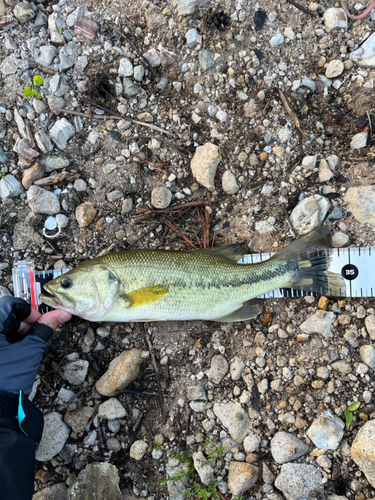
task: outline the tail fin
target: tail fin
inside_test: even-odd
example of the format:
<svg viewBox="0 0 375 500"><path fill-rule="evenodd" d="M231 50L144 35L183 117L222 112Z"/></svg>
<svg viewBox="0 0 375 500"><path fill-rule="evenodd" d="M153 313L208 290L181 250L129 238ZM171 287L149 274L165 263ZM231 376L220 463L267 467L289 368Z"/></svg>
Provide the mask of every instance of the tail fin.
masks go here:
<svg viewBox="0 0 375 500"><path fill-rule="evenodd" d="M344 297L346 289L345 280L338 274L327 271L331 257L325 250L332 247L331 241L330 230L328 226L322 226L302 236L280 251L275 257L283 261L287 261L292 272L292 276L290 284L291 288L317 293L321 295L333 297Z"/></svg>

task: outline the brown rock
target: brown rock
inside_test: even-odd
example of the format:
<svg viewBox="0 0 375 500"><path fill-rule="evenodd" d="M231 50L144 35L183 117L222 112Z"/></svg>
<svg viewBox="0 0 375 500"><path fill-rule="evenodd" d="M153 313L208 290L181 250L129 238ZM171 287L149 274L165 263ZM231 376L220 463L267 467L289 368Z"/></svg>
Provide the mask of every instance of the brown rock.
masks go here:
<svg viewBox="0 0 375 500"><path fill-rule="evenodd" d="M89 406L80 406L71 412L67 412L64 417L64 421L74 432L79 433L83 431L91 418L94 412L94 408Z"/></svg>
<svg viewBox="0 0 375 500"><path fill-rule="evenodd" d="M36 160L39 156L39 152L31 148L27 147L26 147L19 153L19 160L25 165L32 165Z"/></svg>
<svg viewBox="0 0 375 500"><path fill-rule="evenodd" d="M23 187L27 190L33 185L35 181L43 178L44 176L45 171L44 167L37 162L33 165L33 166L23 171L22 183Z"/></svg>
<svg viewBox="0 0 375 500"><path fill-rule="evenodd" d="M138 120L144 122L151 123L153 122L153 118L151 114L147 112L146 112L139 114L137 117Z"/></svg>
<svg viewBox="0 0 375 500"><path fill-rule="evenodd" d="M82 227L86 227L87 226L92 222L95 217L97 213L97 212L92 202L85 202L78 206L75 213L78 224Z"/></svg>
<svg viewBox="0 0 375 500"><path fill-rule="evenodd" d="M98 32L99 28L98 24L94 21L84 16L82 16L75 21L74 28L76 32L78 39L83 42L92 41L96 36Z"/></svg>
<svg viewBox="0 0 375 500"><path fill-rule="evenodd" d="M253 487L257 480L259 473L259 469L256 467L247 463L241 462L237 462L231 461L229 468L228 483L228 487L231 492L233 496L237 497L248 491L249 489Z"/></svg>
<svg viewBox="0 0 375 500"><path fill-rule="evenodd" d="M358 432L353 442L351 449L351 456L360 469L365 475L370 484L375 488L375 420L372 420L365 423Z"/></svg>
<svg viewBox="0 0 375 500"><path fill-rule="evenodd" d="M329 299L327 297L321 296L318 303L318 308L325 310L327 309L329 303Z"/></svg>
<svg viewBox="0 0 375 500"><path fill-rule="evenodd" d="M60 483L44 488L37 493L32 497L32 500L68 500L68 490L64 483Z"/></svg>
<svg viewBox="0 0 375 500"><path fill-rule="evenodd" d="M131 349L123 352L118 356L112 360L105 374L100 378L96 384L96 388L98 392L105 396L115 396L117 392L124 389L139 376L140 368L142 360L140 351L137 349Z"/></svg>

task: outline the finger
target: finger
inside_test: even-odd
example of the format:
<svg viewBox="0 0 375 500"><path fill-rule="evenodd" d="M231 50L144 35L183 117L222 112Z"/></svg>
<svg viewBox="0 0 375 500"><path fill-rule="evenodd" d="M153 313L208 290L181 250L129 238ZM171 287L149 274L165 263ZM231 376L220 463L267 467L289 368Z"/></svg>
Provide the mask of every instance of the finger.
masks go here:
<svg viewBox="0 0 375 500"><path fill-rule="evenodd" d="M30 315L24 320L24 322L30 325L32 325L40 319L42 315L36 309L32 308ZM23 321L21 324L22 325Z"/></svg>
<svg viewBox="0 0 375 500"><path fill-rule="evenodd" d="M58 310L54 310L42 315L38 321L38 322L46 325L50 327L54 330L55 330L64 323L70 320L72 316L71 314L65 311Z"/></svg>

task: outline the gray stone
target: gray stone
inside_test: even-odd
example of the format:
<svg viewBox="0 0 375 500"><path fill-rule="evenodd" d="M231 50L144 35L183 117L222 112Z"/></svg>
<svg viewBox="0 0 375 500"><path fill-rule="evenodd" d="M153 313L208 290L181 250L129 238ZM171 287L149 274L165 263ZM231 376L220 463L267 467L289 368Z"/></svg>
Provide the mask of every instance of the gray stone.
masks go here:
<svg viewBox="0 0 375 500"><path fill-rule="evenodd" d="M74 182L73 186L75 190L79 192L86 192L88 187L86 182L82 179L76 179Z"/></svg>
<svg viewBox="0 0 375 500"><path fill-rule="evenodd" d="M138 65L134 67L134 79L139 82L141 82L143 79L145 73L145 69L143 65Z"/></svg>
<svg viewBox="0 0 375 500"><path fill-rule="evenodd" d="M158 13L156 9L150 8L145 13L145 17L147 25L147 27L151 30L157 29L162 27L162 26L166 24L166 20L164 16L163 15Z"/></svg>
<svg viewBox="0 0 375 500"><path fill-rule="evenodd" d="M88 58L85 56L78 56L76 60L74 70L75 68L75 72L79 73L83 73L88 64Z"/></svg>
<svg viewBox="0 0 375 500"><path fill-rule="evenodd" d="M16 250L25 250L30 244L37 245L41 245L43 242L43 238L28 224L24 222L20 222L15 224L13 234L13 245Z"/></svg>
<svg viewBox="0 0 375 500"><path fill-rule="evenodd" d="M200 478L201 482L205 485L212 484L215 480L214 470L212 466L208 462L206 458L200 450L199 452L194 452L192 457L194 462L194 466Z"/></svg>
<svg viewBox="0 0 375 500"><path fill-rule="evenodd" d="M70 430L62 420L62 415L56 412L52 412L44 416L44 425L43 434L38 448L37 448L35 456L36 460L44 462L49 460L55 456L61 451L65 444L65 443L69 436Z"/></svg>
<svg viewBox="0 0 375 500"><path fill-rule="evenodd" d="M281 470L275 481L275 486L280 490L281 490L286 500L309 500L311 492L318 492L322 493L322 475L318 468L312 465L298 464L283 464Z"/></svg>
<svg viewBox="0 0 375 500"><path fill-rule="evenodd" d="M186 34L186 41L189 48L193 48L197 45L198 41L198 32L195 28L191 28Z"/></svg>
<svg viewBox="0 0 375 500"><path fill-rule="evenodd" d="M348 21L347 16L344 10L340 8L328 8L325 12L323 17L327 31L331 31L336 28L347 29L348 27Z"/></svg>
<svg viewBox="0 0 375 500"><path fill-rule="evenodd" d="M130 453L130 457L136 460L142 460L148 449L148 444L143 440L137 440L131 445L129 455Z"/></svg>
<svg viewBox="0 0 375 500"><path fill-rule="evenodd" d="M121 443L115 438L110 438L108 439L107 439L106 443L108 450L117 452L121 450L122 448Z"/></svg>
<svg viewBox="0 0 375 500"><path fill-rule="evenodd" d="M279 464L284 464L291 461L295 460L309 452L309 447L304 443L297 438L293 434L283 431L278 431L274 436L271 441L271 453L275 461Z"/></svg>
<svg viewBox="0 0 375 500"><path fill-rule="evenodd" d="M85 360L74 360L76 361L71 361L66 364L63 369L63 378L73 385L79 385L83 383L86 378L89 366L89 362Z"/></svg>
<svg viewBox="0 0 375 500"><path fill-rule="evenodd" d="M310 171L314 169L316 165L317 159L317 155L313 155L315 156L307 156L303 158L302 162L302 166L306 171Z"/></svg>
<svg viewBox="0 0 375 500"><path fill-rule="evenodd" d="M57 54L57 49L52 45L46 45L35 49L34 54L34 59L35 63L42 65L46 67L50 66Z"/></svg>
<svg viewBox="0 0 375 500"><path fill-rule="evenodd" d="M243 443L244 449L246 453L247 454L255 452L258 450L261 444L261 440L259 436L257 434L253 433L247 436L246 436Z"/></svg>
<svg viewBox="0 0 375 500"><path fill-rule="evenodd" d="M166 77L161 77L158 83L157 84L157 88L162 92L164 92L166 89L169 82L168 78Z"/></svg>
<svg viewBox="0 0 375 500"><path fill-rule="evenodd" d="M30 4L26 2L20 2L15 5L15 6L13 10L13 13L16 18L19 22L23 24L26 23L35 17L35 13Z"/></svg>
<svg viewBox="0 0 375 500"><path fill-rule="evenodd" d="M282 143L286 143L291 139L293 134L291 130L287 127L284 127L279 130L277 135Z"/></svg>
<svg viewBox="0 0 375 500"><path fill-rule="evenodd" d="M56 157L48 156L50 157L45 157L40 159L40 164L45 168L45 172L48 173L68 167L70 163L68 159L60 157Z"/></svg>
<svg viewBox="0 0 375 500"><path fill-rule="evenodd" d="M325 411L316 418L311 425L306 434L311 440L317 448L324 450L336 450L339 446L344 434L344 430L345 424L341 419L327 411Z"/></svg>
<svg viewBox="0 0 375 500"><path fill-rule="evenodd" d="M331 328L333 323L337 316L331 311L327 311L319 310L314 315L309 318L303 323L301 324L300 328L304 333L309 334L317 333L326 337L332 337Z"/></svg>
<svg viewBox="0 0 375 500"><path fill-rule="evenodd" d="M33 494L32 500L68 500L68 489L64 483L59 483L51 486L46 487L39 491L34 495Z"/></svg>
<svg viewBox="0 0 375 500"><path fill-rule="evenodd" d="M198 10L200 5L203 4L207 2L207 0L177 0L177 6L176 4L178 15L178 16L182 17L183 16L187 16L193 14Z"/></svg>
<svg viewBox="0 0 375 500"><path fill-rule="evenodd" d="M122 58L121 60L120 58L120 62L118 70L118 76L123 77L128 77L133 75L134 71L133 65L130 60L126 58Z"/></svg>
<svg viewBox="0 0 375 500"><path fill-rule="evenodd" d="M9 158L8 157L2 148L0 146L0 163L7 163L9 162Z"/></svg>
<svg viewBox="0 0 375 500"><path fill-rule="evenodd" d="M27 139L28 137L27 135L25 122L21 116L17 108L14 108L14 119L17 125L18 130L20 134L21 134L23 138Z"/></svg>
<svg viewBox="0 0 375 500"><path fill-rule="evenodd" d="M342 374L348 374L352 372L352 368L350 364L343 360L338 360L340 361L336 361L331 365L333 369L341 373Z"/></svg>
<svg viewBox="0 0 375 500"><path fill-rule="evenodd" d="M155 48L152 48L147 51L147 52L143 54L143 57L147 59L148 62L152 67L156 67L160 66L161 62L160 54L159 53Z"/></svg>
<svg viewBox="0 0 375 500"><path fill-rule="evenodd" d="M124 77L123 82L124 95L128 97L129 98L136 96L139 92L139 91L137 87L130 78L125 78Z"/></svg>
<svg viewBox="0 0 375 500"><path fill-rule="evenodd" d="M87 12L88 9L86 5L81 5L83 6L78 6L72 13L68 15L66 19L66 23L68 27L73 27L75 23L78 18L84 16L85 12Z"/></svg>
<svg viewBox="0 0 375 500"><path fill-rule="evenodd" d="M120 478L116 467L106 462L101 463L95 463L87 465L83 471L81 471L76 481L68 488L69 500L85 500L89 499L112 500L124 500L119 487Z"/></svg>
<svg viewBox="0 0 375 500"><path fill-rule="evenodd" d="M47 154L53 150L53 146L51 141L48 135L43 131L40 131L35 134L35 139L38 146L41 151L45 154Z"/></svg>
<svg viewBox="0 0 375 500"><path fill-rule="evenodd" d="M125 215L129 213L133 208L133 202L132 198L126 198L123 202L121 211L122 215Z"/></svg>
<svg viewBox="0 0 375 500"><path fill-rule="evenodd" d="M200 66L203 71L205 71L214 66L215 62L211 53L209 50L204 49L204 50L199 51L198 56Z"/></svg>
<svg viewBox="0 0 375 500"><path fill-rule="evenodd" d="M244 369L246 365L245 364L242 359L238 357L234 357L231 362L230 367L230 372L232 380L235 381L240 379L242 375Z"/></svg>
<svg viewBox="0 0 375 500"><path fill-rule="evenodd" d="M222 187L225 193L232 195L237 193L239 189L236 179L232 172L230 170L226 170L223 175L222 180Z"/></svg>
<svg viewBox="0 0 375 500"><path fill-rule="evenodd" d="M224 356L218 355L212 356L210 369L206 371L206 375L212 382L219 385L229 370L229 366L228 362Z"/></svg>
<svg viewBox="0 0 375 500"><path fill-rule="evenodd" d="M365 318L365 325L367 332L372 340L375 340L375 315L371 314L373 315L370 315Z"/></svg>
<svg viewBox="0 0 375 500"><path fill-rule="evenodd" d="M163 209L167 208L170 204L172 199L172 194L170 190L165 187L161 186L160 186L153 189L151 195L151 204L156 208Z"/></svg>
<svg viewBox="0 0 375 500"><path fill-rule="evenodd" d="M59 68L61 71L65 71L70 68L74 66L75 62L76 62L77 56L80 50L79 46L75 42L70 41L61 48L59 54L60 61Z"/></svg>
<svg viewBox="0 0 375 500"><path fill-rule="evenodd" d="M126 411L122 404L116 398L112 397L100 405L98 409L98 417L101 419L111 420L118 419L122 418L126 416Z"/></svg>
<svg viewBox="0 0 375 500"><path fill-rule="evenodd" d="M354 439L351 449L351 456L352 458L359 468L365 475L370 484L375 488L375 420L369 420L359 430Z"/></svg>
<svg viewBox="0 0 375 500"><path fill-rule="evenodd" d="M203 386L199 386L195 385L187 388L187 398L191 401L199 400L203 400L206 401L207 399L205 388Z"/></svg>
<svg viewBox="0 0 375 500"><path fill-rule="evenodd" d="M360 47L349 55L350 59L355 62L358 66L363 67L375 68L375 33L372 33Z"/></svg>
<svg viewBox="0 0 375 500"><path fill-rule="evenodd" d="M24 190L20 182L13 176L13 175L9 174L0 180L0 198L4 199L9 198L15 198L20 196L24 191Z"/></svg>
<svg viewBox="0 0 375 500"><path fill-rule="evenodd" d="M48 28L51 42L57 44L63 44L65 40L62 34L63 28L63 22L58 12L53 12L52 14L48 16Z"/></svg>
<svg viewBox="0 0 375 500"><path fill-rule="evenodd" d="M52 128L51 128L49 132L49 136L59 149L63 150L66 148L68 140L75 134L75 127L65 118L56 121Z"/></svg>
<svg viewBox="0 0 375 500"><path fill-rule="evenodd" d="M53 114L58 114L60 113L60 109L65 107L65 100L52 94L50 94L47 99L49 107Z"/></svg>
<svg viewBox="0 0 375 500"><path fill-rule="evenodd" d="M70 87L66 76L62 74L56 74L50 79L50 83L49 90L58 97L62 97L63 96L68 92L70 91Z"/></svg>
<svg viewBox="0 0 375 500"><path fill-rule="evenodd" d="M360 149L365 147L367 143L368 133L366 132L360 132L352 137L350 145L351 150L352 149Z"/></svg>
<svg viewBox="0 0 375 500"><path fill-rule="evenodd" d="M302 79L302 85L307 87L310 88L311 91L315 92L316 88L316 84L315 81L312 80L306 76L305 75Z"/></svg>
<svg viewBox="0 0 375 500"><path fill-rule="evenodd" d="M169 458L169 459L166 465L166 472L167 478L173 478L178 476L179 478L174 480L170 479L167 484L167 487L170 500L184 500L187 498L185 494L181 493L186 489L186 485L181 482L183 481L187 482L188 478L187 476L189 467L186 462L181 462L176 458ZM181 472L183 474L180 476Z"/></svg>
<svg viewBox="0 0 375 500"><path fill-rule="evenodd" d="M251 423L247 413L239 403L231 402L229 403L215 403L213 409L215 414L222 424L228 431L230 435L236 442L241 443L251 430Z"/></svg>
<svg viewBox="0 0 375 500"><path fill-rule="evenodd" d="M48 108L47 104L44 101L34 98L32 102L33 103L33 107L35 111L37 114L41 114L45 112Z"/></svg>
<svg viewBox="0 0 375 500"><path fill-rule="evenodd" d="M11 55L5 58L0 66L0 70L3 74L5 76L16 73L18 69L23 70L27 70L29 67L29 63L27 60L17 59L15 55L16 54L11 54Z"/></svg>
<svg viewBox="0 0 375 500"><path fill-rule="evenodd" d="M375 229L375 185L353 187L349 188L345 196L344 200L347 204L346 209L351 212L354 218L361 223L370 225L372 229Z"/></svg>
<svg viewBox="0 0 375 500"><path fill-rule="evenodd" d="M338 59L329 62L326 69L325 76L328 78L335 78L343 73L344 69L344 65L342 61Z"/></svg>
<svg viewBox="0 0 375 500"><path fill-rule="evenodd" d="M78 433L83 432L94 413L94 408L89 406L78 406L75 410L71 412L67 412L64 417L64 421L74 432Z"/></svg>
<svg viewBox="0 0 375 500"><path fill-rule="evenodd" d="M364 345L360 347L359 352L362 360L371 370L375 370L375 347L372 345Z"/></svg>
<svg viewBox="0 0 375 500"><path fill-rule="evenodd" d="M177 56L175 52L169 51L164 48L162 50L159 46L160 50L160 54L161 64L163 67L167 67L172 65L176 63L177 59Z"/></svg>
<svg viewBox="0 0 375 500"><path fill-rule="evenodd" d="M282 33L280 32L278 32L271 38L269 42L271 47L274 48L275 48L283 43L284 43L284 37Z"/></svg>
<svg viewBox="0 0 375 500"><path fill-rule="evenodd" d="M303 199L294 209L290 217L292 224L299 234L304 234L309 232L315 228L320 226L323 222L327 213L331 207L331 203L325 198L317 194Z"/></svg>
<svg viewBox="0 0 375 500"><path fill-rule="evenodd" d="M57 195L52 192L35 185L34 185L29 188L27 195L27 200L31 208L34 213L42 213L52 215L59 213L60 209L60 204Z"/></svg>

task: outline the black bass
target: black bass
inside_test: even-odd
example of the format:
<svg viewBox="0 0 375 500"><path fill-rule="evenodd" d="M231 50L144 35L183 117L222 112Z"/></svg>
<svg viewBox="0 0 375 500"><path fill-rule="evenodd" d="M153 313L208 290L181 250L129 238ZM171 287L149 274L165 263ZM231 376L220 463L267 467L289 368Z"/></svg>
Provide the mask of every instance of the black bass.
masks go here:
<svg viewBox="0 0 375 500"><path fill-rule="evenodd" d="M255 264L237 264L245 252L243 246L235 245L192 251L132 250L110 254L88 261L43 286L47 293L40 294L40 299L47 305L64 310L90 321L109 321L122 322L176 320L207 320L227 322L242 321L255 317L260 311L260 304L253 298L276 289L287 287L314 292L327 296L339 297L345 295L345 283L341 276L327 271L329 256L320 251L331 247L329 226L323 226L296 240L266 261Z"/></svg>

